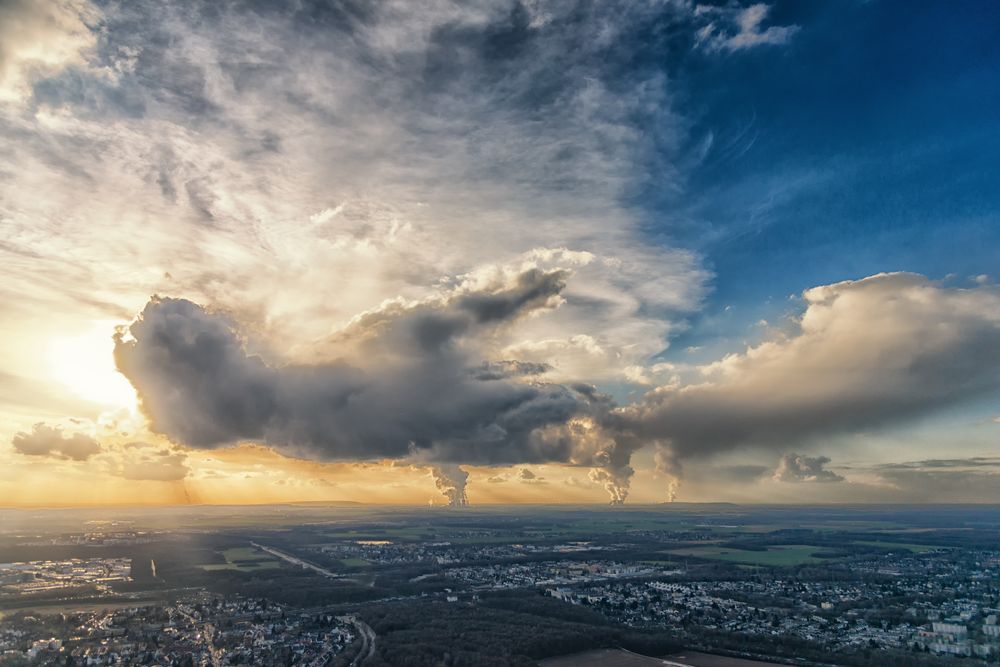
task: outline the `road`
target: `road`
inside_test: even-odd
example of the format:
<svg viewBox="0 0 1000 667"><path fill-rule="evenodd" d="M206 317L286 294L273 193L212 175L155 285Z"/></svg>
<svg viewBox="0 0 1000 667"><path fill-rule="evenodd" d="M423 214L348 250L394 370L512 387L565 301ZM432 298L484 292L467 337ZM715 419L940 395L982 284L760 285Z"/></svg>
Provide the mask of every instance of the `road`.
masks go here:
<svg viewBox="0 0 1000 667"><path fill-rule="evenodd" d="M259 544L251 541L251 545L291 564L314 571L328 578L341 578L344 576L331 571L275 548Z"/></svg>
<svg viewBox="0 0 1000 667"><path fill-rule="evenodd" d="M338 620L351 623L356 629L362 639L362 646L349 667L360 667L369 661L374 655L375 649L376 635L372 628L355 616L351 615L348 616L338 617Z"/></svg>

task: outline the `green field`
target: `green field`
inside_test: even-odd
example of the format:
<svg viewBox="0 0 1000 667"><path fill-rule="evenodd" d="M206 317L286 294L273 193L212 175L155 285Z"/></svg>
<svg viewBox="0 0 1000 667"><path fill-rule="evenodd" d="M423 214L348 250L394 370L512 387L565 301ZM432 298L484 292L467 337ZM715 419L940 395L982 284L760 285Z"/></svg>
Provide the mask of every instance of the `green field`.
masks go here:
<svg viewBox="0 0 1000 667"><path fill-rule="evenodd" d="M415 525L413 526L391 526L365 529L359 530L355 529L327 532L323 536L338 540L364 541L381 540L397 541L404 540L420 540L428 538L434 539L438 531L426 525Z"/></svg>
<svg viewBox="0 0 1000 667"><path fill-rule="evenodd" d="M341 564L342 564L346 567L364 567L370 565L369 561L363 559L357 558L346 558L340 560Z"/></svg>
<svg viewBox="0 0 1000 667"><path fill-rule="evenodd" d="M749 565L780 566L790 566L811 563L829 562L830 559L816 558L813 554L823 550L819 547L808 545L778 545L768 547L767 551L755 551L715 546L706 546L692 547L672 550L666 553L681 556L689 556Z"/></svg>
<svg viewBox="0 0 1000 667"><path fill-rule="evenodd" d="M259 550L251 547L240 547L223 550L222 554L227 563L222 564L216 563L200 565L201 569L208 571L229 570L234 570L246 572L251 572L268 569L275 569L280 567L280 563L274 558Z"/></svg>

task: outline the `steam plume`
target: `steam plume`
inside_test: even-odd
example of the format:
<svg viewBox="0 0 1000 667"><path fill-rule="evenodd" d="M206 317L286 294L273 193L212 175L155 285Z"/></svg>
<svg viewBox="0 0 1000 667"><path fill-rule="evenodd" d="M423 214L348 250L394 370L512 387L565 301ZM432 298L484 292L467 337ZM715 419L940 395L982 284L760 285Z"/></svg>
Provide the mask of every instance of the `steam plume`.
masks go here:
<svg viewBox="0 0 1000 667"><path fill-rule="evenodd" d="M667 502L673 502L676 500L682 476L682 467L680 462L669 445L658 441L655 446L654 459L654 463L656 472L667 480Z"/></svg>
<svg viewBox="0 0 1000 667"><path fill-rule="evenodd" d="M590 471L589 476L593 482L602 484L611 497L610 505L624 505L629 493L630 481L635 472L630 463L632 450L621 446L616 442L609 447L597 453L594 457L595 468Z"/></svg>
<svg viewBox="0 0 1000 667"><path fill-rule="evenodd" d="M437 488L448 500L449 507L462 507L469 505L466 493L466 485L469 473L458 465L452 464L445 464L429 468Z"/></svg>

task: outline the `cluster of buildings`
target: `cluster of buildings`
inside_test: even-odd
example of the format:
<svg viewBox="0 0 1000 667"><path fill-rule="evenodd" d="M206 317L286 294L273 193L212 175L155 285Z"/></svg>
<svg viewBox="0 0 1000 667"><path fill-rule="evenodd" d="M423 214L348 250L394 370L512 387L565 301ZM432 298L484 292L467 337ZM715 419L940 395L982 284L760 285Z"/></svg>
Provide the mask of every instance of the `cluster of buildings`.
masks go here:
<svg viewBox="0 0 1000 667"><path fill-rule="evenodd" d="M747 602L731 582L623 582L579 589L556 588L549 591L549 595L577 604L587 604L619 622L638 627L675 627L679 629L714 630L728 633L774 637L791 637L825 645L834 650L854 646L907 647L906 640L916 631L916 627L905 625L890 627L872 623L856 614L837 616L807 603L788 608Z"/></svg>
<svg viewBox="0 0 1000 667"><path fill-rule="evenodd" d="M833 651L854 648L893 649L982 658L1000 657L1000 590L996 586L1000 572L979 569L985 563L988 569L1000 563L991 556L982 559L970 558L956 568L954 560L939 556L927 559L919 573L913 563L903 564L908 573L859 578L846 572L847 580L752 577L729 580L692 581L683 575L657 580L610 581L587 585L563 585L547 588L548 595L576 604L589 605L617 621L636 627L675 627L693 634L704 630L777 639L792 638L821 645ZM887 556L881 570L891 561Z"/></svg>
<svg viewBox="0 0 1000 667"><path fill-rule="evenodd" d="M185 602L163 607L143 607L41 618L19 615L6 619L0 632L0 664L58 664L91 665L142 664L153 665L300 665L307 667L323 667L355 640L354 628L349 621L332 616L290 612L284 607L253 599L214 600L201 595Z"/></svg>
<svg viewBox="0 0 1000 667"><path fill-rule="evenodd" d="M932 653L965 656L987 657L1000 654L1000 628L996 612L977 619L973 618L950 617L943 621L932 622L929 628L922 628L914 638L914 645ZM980 621L975 623L969 623L974 620Z"/></svg>
<svg viewBox="0 0 1000 667"><path fill-rule="evenodd" d="M472 562L511 560L541 553L554 553L561 554L604 550L609 547L596 546L588 542L570 542L554 545L512 544L478 544L456 545L449 541L418 543L395 543L389 540L359 540L351 542L329 544L319 547L319 551L329 557L344 560L357 559L380 565L424 563L443 565Z"/></svg>
<svg viewBox="0 0 1000 667"><path fill-rule="evenodd" d="M131 580L131 558L90 558L47 561L37 561L6 563L0 563L0 591L7 593L29 594L74 586L93 585L101 592L105 592L110 583Z"/></svg>
<svg viewBox="0 0 1000 667"><path fill-rule="evenodd" d="M117 531L95 531L66 534L21 542L22 546L105 546L143 544L162 538L162 534L153 532L134 530L119 530Z"/></svg>
<svg viewBox="0 0 1000 667"><path fill-rule="evenodd" d="M479 560L493 560L518 557L524 554L516 546L510 545L465 547L455 546L448 542L404 543L396 543L386 540L357 540L359 541L324 545L319 548L322 553L330 557L343 560L358 559L374 564L383 565L426 563L442 565Z"/></svg>
<svg viewBox="0 0 1000 667"><path fill-rule="evenodd" d="M479 589L508 589L539 586L559 586L588 583L623 578L663 575L663 570L640 564L629 564L607 561L579 561L561 560L518 563L509 563L450 568L447 572L448 578Z"/></svg>

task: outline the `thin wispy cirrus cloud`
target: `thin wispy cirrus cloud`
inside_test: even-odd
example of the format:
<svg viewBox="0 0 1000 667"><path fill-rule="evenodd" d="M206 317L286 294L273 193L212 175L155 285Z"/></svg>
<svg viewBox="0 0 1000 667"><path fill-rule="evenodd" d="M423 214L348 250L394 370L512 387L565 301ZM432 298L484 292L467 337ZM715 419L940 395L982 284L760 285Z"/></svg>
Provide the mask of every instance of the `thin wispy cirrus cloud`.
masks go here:
<svg viewBox="0 0 1000 667"><path fill-rule="evenodd" d="M710 51L736 51L764 45L782 45L787 43L801 27L794 25L775 25L763 26L771 8L765 3L757 3L744 7L733 5L723 6L699 5L695 11L697 15L708 18L708 23L699 29L697 35L697 44Z"/></svg>
<svg viewBox="0 0 1000 667"><path fill-rule="evenodd" d="M288 11L265 6L223 9L183 3L156 7L134 4L104 6L91 56L35 82L34 95L22 105L5 107L5 125L21 169L7 181L7 251L25 262L11 269L10 293L32 281L37 298L58 301L67 296L66 275L80 294L75 310L114 314L133 311L153 292L178 293L261 318L272 334L306 341L325 334L388 298L423 298L436 293L439 284L485 267L547 256L578 269L567 289L567 306L512 344L541 350L554 367L614 374L623 359L634 363L660 350L680 314L697 307L709 274L688 250L649 246L638 232L638 221L618 200L643 177L637 167L653 149L671 148L684 122L670 110L668 81L653 68L623 77L611 63L630 57L627 35L652 16L668 22L686 19L682 9L550 7L542 17L517 4L450 5L347 4L336 12L308 5ZM53 194L41 201L28 193L55 186ZM119 233L122 228L143 228L140 238ZM337 299L317 292L317 284L336 291ZM51 278L37 281L39 264ZM112 82L104 71L121 70Z"/></svg>
<svg viewBox="0 0 1000 667"><path fill-rule="evenodd" d="M56 75L73 66L87 66L88 58L99 40L94 30L100 22L101 12L86 0L45 3L40 3L29 0L12 0L0 6L0 102L21 102L32 95L32 85L37 80Z"/></svg>

